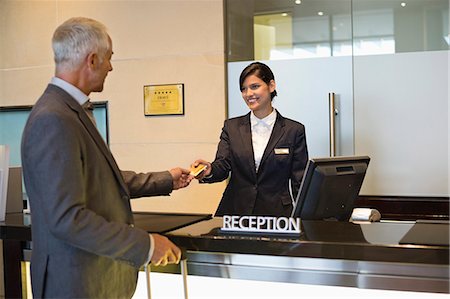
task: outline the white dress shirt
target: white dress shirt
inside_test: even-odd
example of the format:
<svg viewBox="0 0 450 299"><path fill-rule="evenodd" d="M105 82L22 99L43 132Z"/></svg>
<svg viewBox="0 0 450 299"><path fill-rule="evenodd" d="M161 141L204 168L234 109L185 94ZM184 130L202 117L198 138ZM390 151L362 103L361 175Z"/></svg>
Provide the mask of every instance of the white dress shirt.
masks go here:
<svg viewBox="0 0 450 299"><path fill-rule="evenodd" d="M254 154L255 166L257 172L263 155L271 135L277 115L276 109L274 109L269 115L262 119L256 117L252 111L250 117L251 124L252 140Z"/></svg>
<svg viewBox="0 0 450 299"><path fill-rule="evenodd" d="M84 94L81 90L69 83L57 77L52 77L50 84L55 85L59 87L65 91L70 95L81 105L82 105L89 100L88 96Z"/></svg>
<svg viewBox="0 0 450 299"><path fill-rule="evenodd" d="M76 87L69 83L57 77L53 77L51 80L50 84L55 85L66 91L70 95L81 105L83 109L86 113L90 120L96 125L96 123L95 118L94 118L92 109L88 109L86 105L88 104L89 99L87 95L86 95L80 90ZM90 106L92 107L92 105L89 101Z"/></svg>

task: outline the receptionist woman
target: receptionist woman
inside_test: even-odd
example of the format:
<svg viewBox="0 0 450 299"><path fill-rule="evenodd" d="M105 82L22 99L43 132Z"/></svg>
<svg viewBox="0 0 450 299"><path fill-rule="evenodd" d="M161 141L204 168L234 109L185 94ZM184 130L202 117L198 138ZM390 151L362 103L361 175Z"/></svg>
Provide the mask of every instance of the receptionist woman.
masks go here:
<svg viewBox="0 0 450 299"><path fill-rule="evenodd" d="M273 98L277 95L275 79L272 70L266 65L256 61L246 67L242 72L239 79L239 84L243 99L251 111L242 116L226 120L223 127L215 159L212 164L200 158L193 163L193 167L200 164L207 165L206 169L196 177L202 183L215 183L230 178L215 215L254 215L277 216L290 216L293 206L293 198L297 194L308 159L308 154L304 126L299 122L283 117L272 105Z"/></svg>

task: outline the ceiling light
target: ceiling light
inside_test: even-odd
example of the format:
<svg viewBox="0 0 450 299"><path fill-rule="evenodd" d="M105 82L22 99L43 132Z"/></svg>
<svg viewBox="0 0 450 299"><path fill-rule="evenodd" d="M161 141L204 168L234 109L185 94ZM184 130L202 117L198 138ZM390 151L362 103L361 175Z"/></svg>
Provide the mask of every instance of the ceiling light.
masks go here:
<svg viewBox="0 0 450 299"><path fill-rule="evenodd" d="M301 0L295 0L295 4L301 4Z"/></svg>
<svg viewBox="0 0 450 299"><path fill-rule="evenodd" d="M406 5L406 2L401 2L401 4L399 4L403 7L406 7L407 3Z"/></svg>
<svg viewBox="0 0 450 299"><path fill-rule="evenodd" d="M323 16L325 14L321 11L320 10L317 14L320 16Z"/></svg>

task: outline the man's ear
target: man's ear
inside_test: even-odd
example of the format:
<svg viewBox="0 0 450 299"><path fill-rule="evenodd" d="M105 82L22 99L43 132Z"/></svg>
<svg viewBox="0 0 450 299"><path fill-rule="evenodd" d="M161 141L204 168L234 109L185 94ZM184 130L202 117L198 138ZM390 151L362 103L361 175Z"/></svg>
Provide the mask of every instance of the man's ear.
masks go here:
<svg viewBox="0 0 450 299"><path fill-rule="evenodd" d="M86 61L89 68L90 69L95 70L97 68L98 60L98 55L94 52L90 52L92 53L89 53L86 59L88 60Z"/></svg>

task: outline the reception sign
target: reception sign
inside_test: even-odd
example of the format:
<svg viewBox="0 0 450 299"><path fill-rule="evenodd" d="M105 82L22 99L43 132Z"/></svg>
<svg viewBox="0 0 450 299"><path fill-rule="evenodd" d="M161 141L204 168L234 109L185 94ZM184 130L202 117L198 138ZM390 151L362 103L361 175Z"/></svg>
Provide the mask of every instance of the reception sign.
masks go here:
<svg viewBox="0 0 450 299"><path fill-rule="evenodd" d="M223 223L221 231L226 232L257 233L282 234L300 234L301 232L300 219L298 218L283 217L261 216L245 216L227 215L223 215Z"/></svg>

